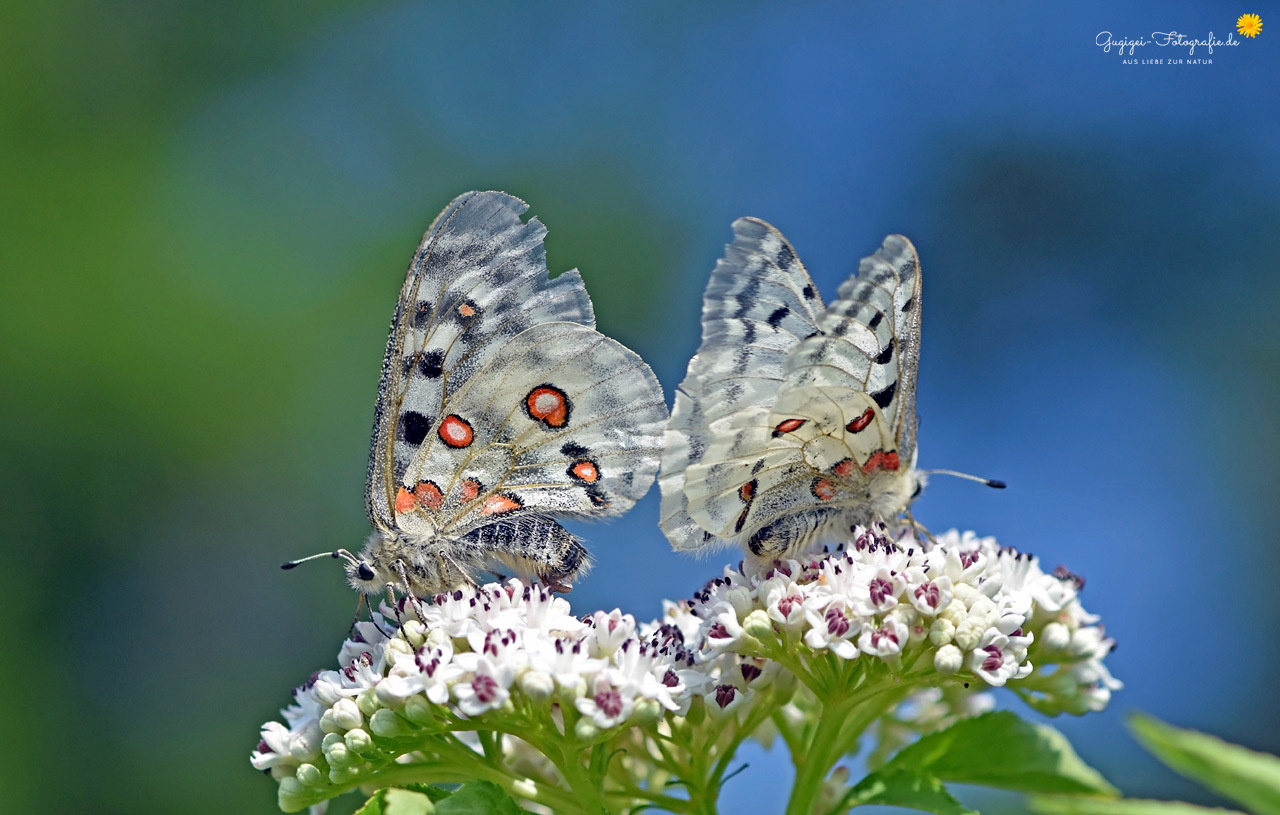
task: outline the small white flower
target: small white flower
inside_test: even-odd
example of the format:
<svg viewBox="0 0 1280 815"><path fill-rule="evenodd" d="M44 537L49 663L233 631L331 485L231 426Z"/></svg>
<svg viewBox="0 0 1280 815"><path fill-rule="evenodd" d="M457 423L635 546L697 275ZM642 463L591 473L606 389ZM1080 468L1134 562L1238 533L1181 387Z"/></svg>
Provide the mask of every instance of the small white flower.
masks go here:
<svg viewBox="0 0 1280 815"><path fill-rule="evenodd" d="M879 627L869 624L863 628L858 641L858 648L864 653L884 659L890 659L899 656L907 642L909 635L907 626L894 620L888 619Z"/></svg>
<svg viewBox="0 0 1280 815"><path fill-rule="evenodd" d="M588 717L597 728L606 730L623 723L630 716L635 704L634 698L615 687L603 676L596 680L590 693L582 698L576 700L575 706L582 715Z"/></svg>
<svg viewBox="0 0 1280 815"><path fill-rule="evenodd" d="M1019 666L1010 646L1009 638L993 627L985 633L978 645L970 654L969 663L970 670L993 686L1002 686L1010 679L1018 677Z"/></svg>
<svg viewBox="0 0 1280 815"><path fill-rule="evenodd" d="M510 696L509 690L516 674L514 665L497 661L485 655L468 653L457 655L457 663L473 675L469 680L461 679L451 688L459 710L466 717L475 717L504 706Z"/></svg>
<svg viewBox="0 0 1280 815"><path fill-rule="evenodd" d="M598 611L592 616L586 636L585 641L592 655L598 657L609 657L625 642L634 636L636 629L635 618L616 609L608 613Z"/></svg>

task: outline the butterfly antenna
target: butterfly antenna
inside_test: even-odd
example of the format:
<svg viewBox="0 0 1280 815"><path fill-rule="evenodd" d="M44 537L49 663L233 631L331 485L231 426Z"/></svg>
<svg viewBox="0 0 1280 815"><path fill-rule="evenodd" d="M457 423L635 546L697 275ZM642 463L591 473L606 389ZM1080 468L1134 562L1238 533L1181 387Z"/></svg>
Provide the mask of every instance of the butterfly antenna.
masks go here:
<svg viewBox="0 0 1280 815"><path fill-rule="evenodd" d="M922 470L921 473L928 475L939 474L952 476L980 483L992 488L1003 489L1007 486L1004 481L989 479L955 471L943 469L933 469L929 470Z"/></svg>
<svg viewBox="0 0 1280 815"><path fill-rule="evenodd" d="M331 552L325 552L316 554L298 559L285 562L281 564L281 569L288 570L294 568L303 563L320 558L329 557L336 559L341 557L353 564L358 564L358 559L346 549L339 549Z"/></svg>

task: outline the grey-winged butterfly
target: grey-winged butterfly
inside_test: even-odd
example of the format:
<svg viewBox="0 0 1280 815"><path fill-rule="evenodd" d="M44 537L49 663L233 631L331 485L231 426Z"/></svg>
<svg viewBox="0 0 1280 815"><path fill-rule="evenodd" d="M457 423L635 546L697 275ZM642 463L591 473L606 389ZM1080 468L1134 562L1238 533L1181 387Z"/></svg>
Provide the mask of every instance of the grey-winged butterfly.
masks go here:
<svg viewBox="0 0 1280 815"><path fill-rule="evenodd" d="M433 222L412 259L394 312L379 385L366 486L366 510L374 531L358 557L340 549L349 583L359 592L372 595L391 586L423 597L473 582L484 572L513 569L563 591L590 564L587 550L555 518L596 518L624 513L647 492L657 472L667 410L659 383L639 355L594 330L594 309L576 269L549 279L544 250L545 228L536 218L521 222L526 203L501 192L473 192L457 197Z"/></svg>
<svg viewBox="0 0 1280 815"><path fill-rule="evenodd" d="M735 239L714 269L704 297L701 345L677 391L667 430L661 478L661 527L676 550L698 550L735 541L757 558L770 559L798 552L822 540L846 537L854 525L892 519L906 511L925 484L925 473L915 469L917 420L915 398L921 323L921 274L916 250L906 238L892 234L839 288L836 301L826 307L789 242L771 225L752 217L734 222Z"/></svg>

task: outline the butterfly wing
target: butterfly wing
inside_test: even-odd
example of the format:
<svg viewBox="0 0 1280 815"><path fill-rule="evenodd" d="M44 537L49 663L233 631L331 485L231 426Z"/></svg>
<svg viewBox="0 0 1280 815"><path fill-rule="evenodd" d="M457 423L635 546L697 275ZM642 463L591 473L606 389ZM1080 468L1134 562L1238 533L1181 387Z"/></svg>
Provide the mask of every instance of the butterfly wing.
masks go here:
<svg viewBox="0 0 1280 815"><path fill-rule="evenodd" d="M738 412L728 424L715 428L698 461L686 466L684 489L689 519L712 538L737 540L757 555L777 554L812 540L829 522L858 523L901 511L909 501L915 482L907 477L915 448L914 391L919 344L920 282L918 259L907 239L891 235L877 252L860 263L859 273L842 284L837 299L818 317L815 331L792 345L773 399Z"/></svg>
<svg viewBox="0 0 1280 815"><path fill-rule="evenodd" d="M366 486L366 508L371 524L384 531L395 529L395 499L407 468L445 414L444 405L502 345L535 324L562 320L593 328L594 318L589 298L576 269L549 279L544 252L545 227L534 217L523 223L519 217L528 209L525 202L501 192L471 192L458 197L437 218L426 233L410 264L392 321L380 380Z"/></svg>
<svg viewBox="0 0 1280 815"><path fill-rule="evenodd" d="M667 411L661 388L649 367L634 352L586 326L564 321L534 325L497 349L480 370L446 400L441 418L416 451L398 484L395 521L399 529L441 532L457 538L480 526L532 514L560 517L594 518L624 513L647 492L656 475Z"/></svg>
<svg viewBox="0 0 1280 815"><path fill-rule="evenodd" d="M788 355L800 339L816 331L823 304L808 274L785 237L770 225L755 218L742 218L733 224L735 237L713 271L704 298L701 345L675 395L670 423L667 427L663 457L661 527L675 549L697 549L720 542L689 515L685 471L705 458L708 446L746 412L771 404L785 376Z"/></svg>

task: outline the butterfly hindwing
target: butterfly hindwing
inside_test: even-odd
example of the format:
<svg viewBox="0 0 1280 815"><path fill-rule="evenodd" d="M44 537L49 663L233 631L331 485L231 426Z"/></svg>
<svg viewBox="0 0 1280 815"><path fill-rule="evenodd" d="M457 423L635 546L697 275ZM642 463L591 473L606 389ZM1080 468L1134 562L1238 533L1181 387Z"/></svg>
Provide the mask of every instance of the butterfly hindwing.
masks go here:
<svg viewBox="0 0 1280 815"><path fill-rule="evenodd" d="M624 513L648 490L656 473L667 413L660 387L646 364L633 351L585 326L559 322L534 326L497 350L482 369L445 403L443 417L410 464L397 487L412 491L425 482L438 486L441 496L436 508L415 502L408 515L424 515L440 533L461 534L496 519L538 513L562 517L599 517ZM415 522L412 517L396 517L397 524L404 529Z"/></svg>

